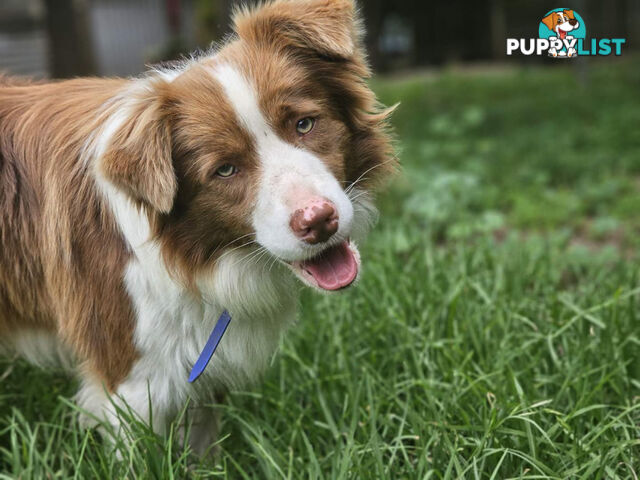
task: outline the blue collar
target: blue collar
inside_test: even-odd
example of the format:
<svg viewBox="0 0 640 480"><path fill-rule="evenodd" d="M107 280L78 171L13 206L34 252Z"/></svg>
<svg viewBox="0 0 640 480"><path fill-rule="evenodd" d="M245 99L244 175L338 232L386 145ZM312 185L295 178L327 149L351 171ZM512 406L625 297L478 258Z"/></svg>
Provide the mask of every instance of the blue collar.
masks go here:
<svg viewBox="0 0 640 480"><path fill-rule="evenodd" d="M193 383L204 371L210 361L227 329L231 320L230 314L225 309L218 320L207 342L198 359L192 369L189 378L189 383Z"/></svg>

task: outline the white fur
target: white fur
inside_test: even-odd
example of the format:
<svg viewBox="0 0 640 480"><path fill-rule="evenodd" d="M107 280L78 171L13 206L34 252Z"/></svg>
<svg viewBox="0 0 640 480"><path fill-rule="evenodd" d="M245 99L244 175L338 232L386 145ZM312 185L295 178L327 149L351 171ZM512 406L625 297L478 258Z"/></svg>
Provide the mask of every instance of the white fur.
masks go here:
<svg viewBox="0 0 640 480"><path fill-rule="evenodd" d="M199 279L202 297L195 296L172 278L165 266L157 243L149 240L149 226L146 218L126 196L103 179L97 180L135 257L128 265L125 278L127 288L137 313L135 340L140 356L126 380L120 385L116 393L143 419L154 418L153 427L160 432L190 397L205 402L213 401L213 392L222 388L236 388L256 378L264 371L277 347L283 332L294 320L293 280L278 266L268 266L265 262L245 262L242 257L249 253L241 249L223 255L211 276ZM221 313L226 308L231 312L233 319L216 353L201 378L191 386L187 381L188 376ZM97 395L81 393L79 397L83 407L98 414L100 410L107 411L107 419L114 418L109 399L96 406L82 401L86 397L94 401ZM95 384L84 388L96 390ZM152 416L148 410L149 403L153 409Z"/></svg>
<svg viewBox="0 0 640 480"><path fill-rule="evenodd" d="M279 343L282 334L295 318L295 285L290 275L279 265L267 264L267 259L249 261L243 257L252 253L244 249L228 252L220 258L213 273L197 280L202 296L196 296L173 278L165 266L157 243L150 239L150 227L146 217L127 196L100 175L98 165L112 135L126 119L135 99L135 91L146 86L142 85L128 89L128 93L107 106L113 112L101 131L86 149L94 161L93 170L97 184L112 212L123 236L133 252L133 258L127 266L125 282L137 315L135 341L140 356L129 375L116 391L116 398L106 396L103 386L85 379L77 398L79 405L91 414L119 425L113 404L124 406L122 401L146 422L153 418L153 428L160 433L189 398L194 398L200 403L213 402L213 394L223 388L236 388L259 377L268 365ZM229 309L233 319L217 351L204 373L193 385L188 383L188 376L223 309Z"/></svg>
<svg viewBox="0 0 640 480"><path fill-rule="evenodd" d="M62 368L71 372L74 367L74 359L69 349L64 346L58 336L53 332L45 330L29 329L19 331L5 339L0 339L0 353L12 354L13 353L18 354L34 365L42 367L49 367Z"/></svg>
<svg viewBox="0 0 640 480"><path fill-rule="evenodd" d="M296 260L315 255L326 246L309 246L300 241L289 231L289 219L293 210L287 199L290 190L301 187L323 195L336 204L340 217L340 226L334 244L352 235L363 237L375 212L366 194L355 189L347 195L318 157L278 139L261 114L254 89L238 71L227 65L218 67L213 73L222 86L239 119L255 138L262 167L262 179L253 217L258 242L272 255L262 255L247 248L228 251L221 256L212 272L197 279L200 295L195 295L175 280L165 266L158 244L150 238L150 228L147 218L122 192L100 175L99 162L113 135L127 118L139 89L148 88L151 78L143 79L105 107L109 115L104 127L87 145L86 153L99 188L133 254L125 272L125 283L136 312L135 343L140 356L125 381L120 384L114 398L109 398L102 386L85 378L77 398L80 405L92 414L118 425L119 421L113 407L123 400L144 420L153 419L153 428L160 433L190 397L200 404L213 401L213 393L222 388L236 388L259 377L268 365L286 328L294 322L298 285L289 270L279 262L273 260L273 256L288 260ZM188 377L219 316L225 308L232 314L232 321L219 347L202 376L193 384L188 383ZM166 80L172 80L174 75L162 74Z"/></svg>
<svg viewBox="0 0 640 480"><path fill-rule="evenodd" d="M295 205L296 192L304 192L301 196L318 195L327 198L336 205L339 217L339 228L331 243L336 244L345 240L351 233L353 217L353 206L336 179L321 160L310 152L294 146L280 139L264 118L258 104L255 89L236 68L227 63L214 68L213 75L224 88L227 98L233 107L239 120L252 135L256 143L261 169L257 202L253 212L253 223L258 243L264 246L274 255L286 261L303 260L317 255L323 250L327 248L326 244L310 245L302 241L294 235L289 226L290 219L295 210L307 205Z"/></svg>

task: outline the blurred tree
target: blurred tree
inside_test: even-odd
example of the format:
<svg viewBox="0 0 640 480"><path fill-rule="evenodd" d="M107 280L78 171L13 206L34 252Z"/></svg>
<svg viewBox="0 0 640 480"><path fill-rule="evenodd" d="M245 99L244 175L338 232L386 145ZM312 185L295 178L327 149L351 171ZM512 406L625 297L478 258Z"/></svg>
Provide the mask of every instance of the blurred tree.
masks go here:
<svg viewBox="0 0 640 480"><path fill-rule="evenodd" d="M46 11L46 26L49 39L50 52L49 56L51 76L55 78L65 78L96 74L96 69L89 30L87 4L86 0L44 0Z"/></svg>
<svg viewBox="0 0 640 480"><path fill-rule="evenodd" d="M505 54L505 41L508 36L506 32L506 17L504 0L490 0L490 12L491 20L490 24L491 28L491 45L492 55L494 59L502 58Z"/></svg>
<svg viewBox="0 0 640 480"><path fill-rule="evenodd" d="M385 16L385 4L389 4L384 0L368 0L366 3L362 1L363 14L366 26L366 40L365 40L370 61L374 68L381 66L381 57L379 47L379 41Z"/></svg>

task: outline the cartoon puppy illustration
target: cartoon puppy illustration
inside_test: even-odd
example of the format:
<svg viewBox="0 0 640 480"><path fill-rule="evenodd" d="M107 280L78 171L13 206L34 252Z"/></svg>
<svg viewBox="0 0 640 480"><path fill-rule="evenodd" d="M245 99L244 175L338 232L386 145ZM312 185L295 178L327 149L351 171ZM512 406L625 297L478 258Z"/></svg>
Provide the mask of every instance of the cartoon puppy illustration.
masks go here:
<svg viewBox="0 0 640 480"><path fill-rule="evenodd" d="M558 36L556 37L551 37L550 40L558 39L558 40L562 41L566 39L571 40L575 37L568 35L568 33L578 29L581 25L576 18L573 10L554 11L542 19L542 22L553 32ZM560 49L553 47L549 49L549 56L556 57L573 57L577 56L577 52L575 48L569 48L567 52L560 48Z"/></svg>

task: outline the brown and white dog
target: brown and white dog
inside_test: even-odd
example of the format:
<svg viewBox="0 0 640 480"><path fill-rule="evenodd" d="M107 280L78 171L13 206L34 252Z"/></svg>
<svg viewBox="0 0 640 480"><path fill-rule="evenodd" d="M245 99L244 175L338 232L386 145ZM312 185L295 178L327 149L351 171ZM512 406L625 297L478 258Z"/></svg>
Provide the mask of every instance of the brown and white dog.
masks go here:
<svg viewBox="0 0 640 480"><path fill-rule="evenodd" d="M389 112L381 110L364 80L370 75L362 47L362 29L352 0L275 0L255 9L242 9L235 14L235 34L223 48L167 69L156 69L137 79L86 79L34 84L0 78L0 342L5 350L21 353L34 362L61 361L74 367L82 379L77 401L85 410L119 426L114 406L123 401L144 419L152 416L153 429L161 433L189 398L194 405L212 402L219 393L259 377L273 356L283 332L295 320L296 277L316 289L332 291L347 287L359 276L360 260L355 241L366 233L375 213L370 197L375 183L393 170L393 157L385 122ZM186 379L224 308L234 319L204 375L192 385ZM191 432L192 447L201 452L208 448L216 431L213 418L203 416Z"/></svg>

